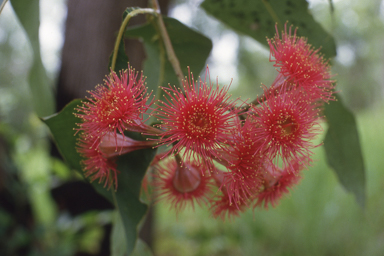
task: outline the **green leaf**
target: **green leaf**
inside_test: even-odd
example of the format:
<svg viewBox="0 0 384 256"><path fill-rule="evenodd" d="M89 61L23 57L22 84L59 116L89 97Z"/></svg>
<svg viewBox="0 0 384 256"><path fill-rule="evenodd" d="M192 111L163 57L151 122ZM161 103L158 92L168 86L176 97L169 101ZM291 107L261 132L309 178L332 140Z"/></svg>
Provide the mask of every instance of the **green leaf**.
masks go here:
<svg viewBox="0 0 384 256"><path fill-rule="evenodd" d="M142 180L148 167L156 153L156 150L150 149L143 149L121 156L117 161L117 168L120 172L118 175L118 188L115 194L117 208L121 216L126 236L125 243L128 255L133 251L137 238L138 226L147 212L147 206L139 200L141 184ZM81 120L73 115L77 106L81 104L81 100L78 99L71 102L59 113L43 119L50 129L57 146L63 157L72 168L82 173L81 161L81 157L75 148L78 135L75 133L74 129ZM92 184L97 191L112 202L114 202L112 194L114 192L105 188L101 184L94 182Z"/></svg>
<svg viewBox="0 0 384 256"><path fill-rule="evenodd" d="M136 244L135 249L131 255L132 256L153 256L152 252L149 247L145 242L140 239L138 239Z"/></svg>
<svg viewBox="0 0 384 256"><path fill-rule="evenodd" d="M149 165L156 153L156 150L150 149L144 149L142 150L138 150L126 155L121 156L118 160L118 170L121 172L118 177L119 181L119 187L116 194L116 198L118 207L125 229L127 252L129 256L134 249L138 234L138 227L146 214L148 209L147 205L140 201L140 196L141 182Z"/></svg>
<svg viewBox="0 0 384 256"><path fill-rule="evenodd" d="M324 146L326 154L328 165L332 167L338 176L340 183L344 186L346 190L353 193L358 203L363 207L365 203L365 171L356 122L354 116L342 103L340 97L337 97L337 101L334 101L325 107L325 113L329 126L324 142Z"/></svg>
<svg viewBox="0 0 384 256"><path fill-rule="evenodd" d="M123 226L123 222L120 214L116 214L115 216L111 237L111 256L123 256L127 255L126 236ZM139 238L136 241L133 252L132 251L131 256L151 256L153 255L148 245Z"/></svg>
<svg viewBox="0 0 384 256"><path fill-rule="evenodd" d="M75 128L77 128L76 123L80 123L81 119L77 117L73 114L77 106L82 104L80 99L75 99L63 108L61 112L48 117L42 119L50 129L54 139L57 147L63 157L71 168L81 172L82 168L80 163L82 159L78 152L75 149L78 136L79 135L75 135Z"/></svg>
<svg viewBox="0 0 384 256"><path fill-rule="evenodd" d="M55 103L53 91L49 83L45 68L42 63L40 54L39 31L39 27L40 23L39 18L39 0L11 0L12 5L15 12L20 21L21 25L23 26L31 45L33 52L33 59L31 68L29 72L28 81L31 90L33 105L38 116L47 116L53 114L55 110Z"/></svg>
<svg viewBox="0 0 384 256"><path fill-rule="evenodd" d="M144 64L144 72L148 77L146 81L150 90L157 91L158 86L165 86L168 84L179 86L179 83L171 64L168 60L167 57L162 40L158 35L157 25L153 21L146 24L136 27L128 29L125 35L130 38L141 38L144 42L147 58ZM210 39L186 26L175 19L166 17L163 17L165 25L174 49L175 53L179 60L182 71L186 76L188 73L188 65L195 76L198 76L203 68L212 48L212 43Z"/></svg>
<svg viewBox="0 0 384 256"><path fill-rule="evenodd" d="M125 234L121 217L119 213L115 212L114 216L114 220L111 237L111 256L124 256L126 253L127 248L125 245L126 238Z"/></svg>
<svg viewBox="0 0 384 256"><path fill-rule="evenodd" d="M80 99L75 99L63 108L60 112L48 117L41 119L49 128L58 149L61 154L70 167L78 172L83 175L82 168L81 164L82 158L75 148L76 146L78 135L74 129L77 128L76 123L80 123L81 119L72 114L77 111L73 110L78 106L82 104ZM92 184L97 191L108 199L112 202L112 198L111 193L102 186L104 185L94 182Z"/></svg>
<svg viewBox="0 0 384 256"><path fill-rule="evenodd" d="M125 246L126 240L125 232L124 232L122 220L120 214L116 214L115 217L112 231L111 240L111 256L125 256L127 252L127 247ZM131 255L132 256L153 256L153 255L148 245L139 238L136 242L134 250Z"/></svg>
<svg viewBox="0 0 384 256"><path fill-rule="evenodd" d="M279 31L283 30L286 21L298 28L297 35L308 37L308 42L317 48L322 47L321 52L328 58L332 57L336 55L336 49L334 40L313 18L308 9L308 3L304 0L227 0L205 0L201 5L207 12L233 29L244 34L252 37L261 43L267 45L266 37L271 38L275 36L275 23L278 23Z"/></svg>

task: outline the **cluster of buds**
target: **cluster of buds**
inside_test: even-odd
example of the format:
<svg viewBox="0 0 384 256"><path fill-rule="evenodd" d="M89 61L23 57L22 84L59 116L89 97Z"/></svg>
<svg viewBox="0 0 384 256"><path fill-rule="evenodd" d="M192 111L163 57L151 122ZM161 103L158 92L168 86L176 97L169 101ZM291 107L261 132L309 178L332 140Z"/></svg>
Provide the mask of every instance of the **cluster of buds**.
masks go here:
<svg viewBox="0 0 384 256"><path fill-rule="evenodd" d="M180 88L169 86L163 88L164 100L151 101L146 89L143 77L130 68L118 75L113 72L108 76L104 86L99 86L83 104L77 108L75 115L83 121L78 126L79 137L77 149L82 156L85 175L90 177L91 181L98 179L109 187L114 186L117 190L118 176L115 160L119 155L143 148L160 148L161 152L156 156L151 165L151 182L156 200L168 200L174 209L181 210L188 205L208 205L214 217L230 218L249 208L275 206L283 195L301 179L301 171L311 165L312 149L318 146L312 141L322 130L320 124L322 104L334 99L333 92L334 86L328 62L302 37L298 37L291 27L286 27L280 36L278 32L274 39L267 39L270 47L270 60L278 70L278 75L270 87L263 86L263 94L250 103L230 99L227 86L220 87L216 84L211 82L207 68L205 79L195 80L191 73ZM146 141L137 141L125 136L124 131L138 132L148 137ZM150 116L158 120L154 126L146 125L143 114L150 111Z"/></svg>

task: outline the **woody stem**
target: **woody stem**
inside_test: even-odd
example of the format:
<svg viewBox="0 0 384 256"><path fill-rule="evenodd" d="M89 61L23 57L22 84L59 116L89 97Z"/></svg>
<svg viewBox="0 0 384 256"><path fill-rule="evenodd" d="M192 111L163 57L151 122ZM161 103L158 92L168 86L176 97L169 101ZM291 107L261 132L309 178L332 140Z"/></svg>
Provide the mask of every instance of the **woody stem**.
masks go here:
<svg viewBox="0 0 384 256"><path fill-rule="evenodd" d="M184 76L182 71L180 65L179 61L175 53L170 39L168 33L161 15L157 15L157 23L159 27L161 36L163 40L167 54L169 60L172 66L179 81L180 87L181 88L182 88ZM152 0L152 4L154 9L159 13L160 13L160 6L159 8L158 0Z"/></svg>

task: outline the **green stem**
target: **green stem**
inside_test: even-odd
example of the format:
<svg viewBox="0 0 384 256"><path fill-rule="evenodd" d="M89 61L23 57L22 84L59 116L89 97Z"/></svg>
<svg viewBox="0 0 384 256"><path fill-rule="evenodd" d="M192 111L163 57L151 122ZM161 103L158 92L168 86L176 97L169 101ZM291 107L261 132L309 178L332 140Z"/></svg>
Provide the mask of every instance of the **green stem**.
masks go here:
<svg viewBox="0 0 384 256"><path fill-rule="evenodd" d="M184 76L182 71L180 65L179 61L175 53L170 39L168 33L161 15L158 15L157 20L158 25L160 30L160 33L164 43L168 58L172 66L179 81L180 87L181 88L183 88L183 82ZM154 9L156 9L159 14L160 12L160 8L157 0L152 0L152 4Z"/></svg>
<svg viewBox="0 0 384 256"><path fill-rule="evenodd" d="M119 46L127 25L130 19L135 16L139 14L151 14L158 15L157 10L150 8L142 8L134 10L132 12L128 13L128 14L123 21L123 22L119 30L117 38L115 44L112 60L111 67L112 70L116 69L115 68Z"/></svg>
<svg viewBox="0 0 384 256"><path fill-rule="evenodd" d="M5 5L8 1L9 0L3 0L3 1L0 7L0 14L1 14L3 9Z"/></svg>

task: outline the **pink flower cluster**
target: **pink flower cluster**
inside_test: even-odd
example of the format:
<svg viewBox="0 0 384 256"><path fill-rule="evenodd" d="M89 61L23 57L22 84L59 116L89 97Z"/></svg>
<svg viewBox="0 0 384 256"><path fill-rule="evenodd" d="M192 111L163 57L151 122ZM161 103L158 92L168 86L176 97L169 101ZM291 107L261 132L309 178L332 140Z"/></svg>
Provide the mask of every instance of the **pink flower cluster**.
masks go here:
<svg viewBox="0 0 384 256"><path fill-rule="evenodd" d="M183 82L183 88L169 86L164 88L164 100L157 101L154 108L147 94L143 77L130 68L119 76L112 72L105 82L105 86L99 86L83 104L77 108L76 116L83 120L78 125L79 136L77 149L84 159L83 164L85 175L110 187L114 184L116 189L118 177L115 160L118 156L138 149L160 147L161 153L157 155L151 165L150 183L154 188L156 200L167 200L174 209L181 210L188 205L208 205L214 217L229 218L236 216L247 208L275 206L290 187L298 183L301 178L301 171L311 165L312 149L318 146L313 143L313 139L322 131L320 123L322 104L334 99L334 82L331 78L330 67L317 50L310 46L305 38L299 37L289 28L285 27L285 31L268 40L270 48L270 59L279 72L275 80L270 87L264 86L264 94L249 104L230 99L227 86L222 87L211 83L207 67L206 80L194 80L193 75ZM124 131L139 132L148 136L147 141L136 141L124 135ZM150 115L160 121L154 127L146 125L142 114L151 109Z"/></svg>

